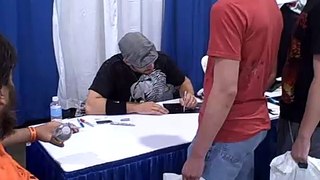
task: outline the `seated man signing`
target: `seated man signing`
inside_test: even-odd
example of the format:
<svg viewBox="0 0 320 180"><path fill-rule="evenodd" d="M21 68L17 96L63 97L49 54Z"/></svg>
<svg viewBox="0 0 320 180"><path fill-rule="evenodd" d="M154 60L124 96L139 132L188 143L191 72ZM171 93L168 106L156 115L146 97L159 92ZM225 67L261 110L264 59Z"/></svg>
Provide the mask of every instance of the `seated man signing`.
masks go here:
<svg viewBox="0 0 320 180"><path fill-rule="evenodd" d="M160 52L157 52L153 43L140 33L136 32L132 33L127 33L118 43L121 54L115 55L103 63L98 72L89 90L86 105L86 114L104 114L111 115L132 113L145 114L165 114L169 111L162 106L155 103L156 102L168 100L174 98L174 93L178 90L181 98L180 103L188 108L194 108L197 104L193 88L191 82L177 67L168 56Z"/></svg>

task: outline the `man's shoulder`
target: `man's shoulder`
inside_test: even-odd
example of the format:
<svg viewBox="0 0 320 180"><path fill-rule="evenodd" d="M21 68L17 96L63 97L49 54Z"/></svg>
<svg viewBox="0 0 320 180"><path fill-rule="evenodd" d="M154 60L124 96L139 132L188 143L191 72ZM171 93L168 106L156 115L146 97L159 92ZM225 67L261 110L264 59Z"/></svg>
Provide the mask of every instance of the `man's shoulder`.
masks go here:
<svg viewBox="0 0 320 180"><path fill-rule="evenodd" d="M171 60L169 56L163 52L159 51L158 52L158 58L155 62L156 67L160 68L165 67L166 67L167 64L170 63Z"/></svg>
<svg viewBox="0 0 320 180"><path fill-rule="evenodd" d="M247 3L240 0L220 0L218 1L214 4L212 6L213 9L217 11L225 11L229 9L232 9L237 7L242 6ZM240 8L239 10L241 10Z"/></svg>
<svg viewBox="0 0 320 180"><path fill-rule="evenodd" d="M105 64L112 64L123 61L123 58L121 54L117 54L113 56L108 59L103 63Z"/></svg>
<svg viewBox="0 0 320 180"><path fill-rule="evenodd" d="M107 68L108 67L112 68L114 66L125 65L123 61L123 58L121 54L117 54L113 56L108 59L103 63L101 67Z"/></svg>
<svg viewBox="0 0 320 180"><path fill-rule="evenodd" d="M264 6L261 4L257 4L257 2L250 0L219 0L214 4L212 6L212 13L216 12L219 13L231 12L236 15L242 15L246 16L252 14L247 12L257 11L256 7L259 7ZM277 4L269 2L271 3L264 3L264 5L271 5L275 6L276 8L276 5Z"/></svg>
<svg viewBox="0 0 320 180"><path fill-rule="evenodd" d="M159 57L168 58L169 58L169 56L163 52L161 51L157 51L159 56Z"/></svg>
<svg viewBox="0 0 320 180"><path fill-rule="evenodd" d="M118 72L122 72L126 70L127 69L127 65L124 63L123 58L121 54L116 54L108 59L101 65L99 69L99 73L105 73L114 74Z"/></svg>

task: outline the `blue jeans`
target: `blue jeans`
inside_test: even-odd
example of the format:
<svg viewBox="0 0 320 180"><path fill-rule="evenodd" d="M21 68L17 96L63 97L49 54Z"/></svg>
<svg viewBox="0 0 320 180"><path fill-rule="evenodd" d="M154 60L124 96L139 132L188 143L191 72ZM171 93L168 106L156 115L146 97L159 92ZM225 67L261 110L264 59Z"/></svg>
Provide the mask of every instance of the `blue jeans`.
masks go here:
<svg viewBox="0 0 320 180"><path fill-rule="evenodd" d="M263 140L266 137L267 131L263 131L246 140L240 142L232 143L214 143L207 153L205 160L205 166L204 171L202 177L208 180L254 180L254 151L256 148ZM192 147L192 143L188 150L188 154L190 154Z"/></svg>

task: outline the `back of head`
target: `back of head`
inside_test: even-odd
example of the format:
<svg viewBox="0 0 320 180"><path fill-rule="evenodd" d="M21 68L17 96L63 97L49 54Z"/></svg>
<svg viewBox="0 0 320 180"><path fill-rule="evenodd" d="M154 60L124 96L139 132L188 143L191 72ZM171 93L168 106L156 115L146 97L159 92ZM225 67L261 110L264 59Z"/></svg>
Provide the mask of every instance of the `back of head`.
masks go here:
<svg viewBox="0 0 320 180"><path fill-rule="evenodd" d="M137 68L141 68L145 67L151 63L152 63L158 58L158 54L154 45L151 41L147 39L144 35L139 32L132 32L125 34L121 39L118 44L122 55L127 62Z"/></svg>
<svg viewBox="0 0 320 180"><path fill-rule="evenodd" d="M2 88L2 86L6 86L9 84L10 80L11 73L16 63L16 54L15 50L11 44L0 34L0 88Z"/></svg>
<svg viewBox="0 0 320 180"><path fill-rule="evenodd" d="M0 34L0 91L0 139L1 139L13 132L13 128L15 124L15 115L12 108L13 108L14 101L15 97L14 88L11 80L12 72L13 69L16 63L16 54L15 50L11 44Z"/></svg>

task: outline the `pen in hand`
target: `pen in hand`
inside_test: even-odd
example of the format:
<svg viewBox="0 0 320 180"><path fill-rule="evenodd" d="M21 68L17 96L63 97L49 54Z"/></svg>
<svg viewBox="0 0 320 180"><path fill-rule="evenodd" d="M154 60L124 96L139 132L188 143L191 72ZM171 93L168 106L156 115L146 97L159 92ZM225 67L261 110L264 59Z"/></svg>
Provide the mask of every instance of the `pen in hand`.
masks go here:
<svg viewBox="0 0 320 180"><path fill-rule="evenodd" d="M186 108L186 104L185 100L187 93L187 91L184 91L183 102L184 102L183 107L183 112L185 112Z"/></svg>

